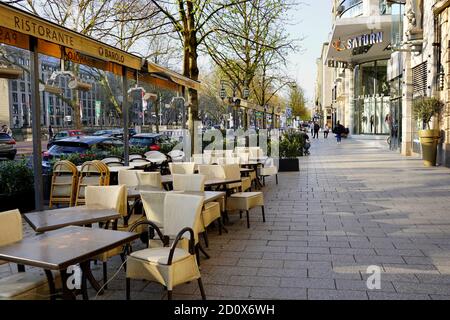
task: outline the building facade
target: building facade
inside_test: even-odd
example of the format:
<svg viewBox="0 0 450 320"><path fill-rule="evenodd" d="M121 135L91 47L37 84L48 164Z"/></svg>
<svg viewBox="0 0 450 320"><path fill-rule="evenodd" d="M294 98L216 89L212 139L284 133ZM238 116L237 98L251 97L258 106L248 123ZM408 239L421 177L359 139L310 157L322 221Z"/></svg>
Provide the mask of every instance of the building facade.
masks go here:
<svg viewBox="0 0 450 320"><path fill-rule="evenodd" d="M436 97L445 103L445 109L441 118L433 119L433 126L441 130L442 139L439 149L438 162L443 165L450 166L450 73L450 26L449 22L450 0L400 0L396 1L380 0L333 0L333 25L327 53L320 58L322 69L335 68L332 84L325 85L323 72L317 73L324 90L320 94L320 102L327 95L332 97L332 109L336 114L336 118L354 134L375 135L389 135L389 147L407 156L420 154L421 150L418 132L424 124L414 118L413 111L414 100L424 97Z"/></svg>

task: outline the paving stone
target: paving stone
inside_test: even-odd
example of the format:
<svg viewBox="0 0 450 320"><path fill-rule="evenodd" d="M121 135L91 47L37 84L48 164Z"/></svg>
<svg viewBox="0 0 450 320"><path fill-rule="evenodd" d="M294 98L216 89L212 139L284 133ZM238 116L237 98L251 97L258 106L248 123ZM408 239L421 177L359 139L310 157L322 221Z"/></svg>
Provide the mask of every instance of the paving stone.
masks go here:
<svg viewBox="0 0 450 320"><path fill-rule="evenodd" d="M334 290L312 289L308 289L308 299L311 300L368 300L367 291L358 291L338 290Z"/></svg>

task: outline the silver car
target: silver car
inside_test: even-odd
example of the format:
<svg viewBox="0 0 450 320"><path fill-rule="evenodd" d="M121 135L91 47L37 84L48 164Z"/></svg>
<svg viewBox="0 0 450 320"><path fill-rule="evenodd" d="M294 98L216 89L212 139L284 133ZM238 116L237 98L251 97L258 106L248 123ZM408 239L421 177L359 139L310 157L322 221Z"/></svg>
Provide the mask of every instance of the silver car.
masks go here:
<svg viewBox="0 0 450 320"><path fill-rule="evenodd" d="M17 152L16 145L16 141L7 134L5 133L0 133L0 158L6 158L10 160L14 160L15 157Z"/></svg>

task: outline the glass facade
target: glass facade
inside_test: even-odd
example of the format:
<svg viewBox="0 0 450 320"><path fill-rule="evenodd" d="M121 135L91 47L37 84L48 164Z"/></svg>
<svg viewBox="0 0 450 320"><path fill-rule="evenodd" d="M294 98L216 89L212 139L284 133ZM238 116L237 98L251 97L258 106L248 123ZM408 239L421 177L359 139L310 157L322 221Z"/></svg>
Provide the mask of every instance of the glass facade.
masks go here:
<svg viewBox="0 0 450 320"><path fill-rule="evenodd" d="M363 63L355 67L355 96L354 133L361 134L386 135L390 133L389 123L390 109L390 87L387 81L387 60L380 60L378 61Z"/></svg>

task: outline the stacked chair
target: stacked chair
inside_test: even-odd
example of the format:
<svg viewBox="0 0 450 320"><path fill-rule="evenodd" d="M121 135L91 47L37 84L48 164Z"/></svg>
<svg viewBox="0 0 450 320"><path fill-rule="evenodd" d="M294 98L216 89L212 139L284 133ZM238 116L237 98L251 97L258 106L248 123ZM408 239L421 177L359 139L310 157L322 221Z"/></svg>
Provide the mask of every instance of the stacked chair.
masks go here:
<svg viewBox="0 0 450 320"><path fill-rule="evenodd" d="M105 169L104 165L99 164L100 161L90 161L83 164L79 173L79 179L77 188L76 205L81 205L85 204L85 188L88 186L104 186L109 184L109 173Z"/></svg>
<svg viewBox="0 0 450 320"><path fill-rule="evenodd" d="M51 208L55 205L63 205L74 206L77 192L78 176L78 171L75 165L68 161L58 161L54 166L51 186L49 207Z"/></svg>

